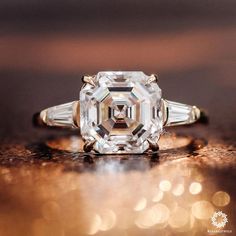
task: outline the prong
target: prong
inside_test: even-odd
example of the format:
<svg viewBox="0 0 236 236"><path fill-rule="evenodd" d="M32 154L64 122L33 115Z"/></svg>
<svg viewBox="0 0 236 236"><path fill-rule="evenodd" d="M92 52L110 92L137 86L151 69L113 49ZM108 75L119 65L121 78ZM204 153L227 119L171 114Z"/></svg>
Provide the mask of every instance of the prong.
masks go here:
<svg viewBox="0 0 236 236"><path fill-rule="evenodd" d="M95 142L94 140L92 141L86 141L83 147L83 148L85 152L89 152L93 150L93 146Z"/></svg>
<svg viewBox="0 0 236 236"><path fill-rule="evenodd" d="M147 84L150 84L154 82L155 83L157 83L159 78L158 75L154 74L151 74L148 79Z"/></svg>
<svg viewBox="0 0 236 236"><path fill-rule="evenodd" d="M93 86L95 86L94 77L95 76L93 76L86 75L82 77L82 81L85 83L87 83Z"/></svg>
<svg viewBox="0 0 236 236"><path fill-rule="evenodd" d="M155 142L149 139L146 140L148 141L150 150L153 150L151 151L155 152L159 150L159 145Z"/></svg>

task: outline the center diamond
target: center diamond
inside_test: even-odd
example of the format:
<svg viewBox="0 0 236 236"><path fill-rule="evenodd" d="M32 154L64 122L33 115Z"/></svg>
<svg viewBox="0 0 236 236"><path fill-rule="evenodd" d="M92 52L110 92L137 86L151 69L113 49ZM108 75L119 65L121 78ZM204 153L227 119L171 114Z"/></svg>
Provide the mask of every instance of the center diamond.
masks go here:
<svg viewBox="0 0 236 236"><path fill-rule="evenodd" d="M154 142L158 141L162 128L162 119L160 110L161 96L161 91L156 82L149 82L150 77L141 72L99 72L94 78L94 85L86 83L80 91L80 124L81 134L84 139L88 141L95 141L94 149L100 153L108 154L109 153L142 153L149 148L149 144L148 139Z"/></svg>

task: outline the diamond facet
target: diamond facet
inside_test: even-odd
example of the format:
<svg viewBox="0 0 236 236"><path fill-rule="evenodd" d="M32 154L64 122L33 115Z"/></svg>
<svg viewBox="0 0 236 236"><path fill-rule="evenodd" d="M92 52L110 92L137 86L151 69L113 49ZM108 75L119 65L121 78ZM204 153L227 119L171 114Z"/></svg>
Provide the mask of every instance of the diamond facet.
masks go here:
<svg viewBox="0 0 236 236"><path fill-rule="evenodd" d="M157 142L163 127L162 116L160 109L161 101L161 91L156 82L150 82L150 77L141 72L112 71L108 72L99 72L94 79L94 85L90 83L86 83L81 90L80 95L80 127L82 137L87 141L95 141L94 149L100 153L106 154L111 153L142 153L148 149L149 145L147 139Z"/></svg>

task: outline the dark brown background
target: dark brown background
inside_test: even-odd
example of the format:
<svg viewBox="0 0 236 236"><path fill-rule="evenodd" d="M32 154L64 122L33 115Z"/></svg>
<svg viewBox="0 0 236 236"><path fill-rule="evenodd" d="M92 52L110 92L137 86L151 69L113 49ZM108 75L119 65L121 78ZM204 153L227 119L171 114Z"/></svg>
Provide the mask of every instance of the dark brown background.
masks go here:
<svg viewBox="0 0 236 236"><path fill-rule="evenodd" d="M148 181L148 176L152 176L152 180L157 183L160 179L171 178L187 171L195 173L196 168L201 174L203 191L198 199L210 200L214 192L220 190L228 193L231 198L229 205L221 209L229 215L228 229L235 230L235 145L236 131L235 127L236 113L235 107L236 75L236 1L232 0L190 1L186 0L112 1L105 0L81 1L31 1L1 0L0 5L0 129L1 146L0 151L0 231L4 236L27 235L84 235L85 231L81 231L81 225L90 225L87 221L68 229L69 222L62 227L61 219L48 219L48 214L55 215L59 208L64 211L63 217L72 221L78 216L83 218L89 207L96 206L108 207L112 198L116 205L129 199L132 205L143 192L150 193L151 186L142 185L130 175L129 170L135 170L139 177ZM57 139L65 133L35 129L31 122L33 113L47 107L78 99L82 75L95 73L102 70L142 70L147 73L158 73L160 77L159 84L163 90L163 96L167 99L204 107L210 116L210 125L174 129L167 132L176 131L178 135L170 142L175 146L170 151L162 150L155 159L145 156L139 158L118 156L95 158L72 151L68 153L46 148L45 140L52 137L60 151L70 146L70 139L57 143ZM180 138L184 133L208 146L197 151L176 147L186 142ZM199 223L185 235L208 235L204 226ZM116 181L108 185L106 176L103 180L104 168L108 165L115 166L109 173ZM156 235L157 231L139 231L131 226L131 231L125 235ZM106 235L123 235L120 231L108 231ZM159 232L167 235L175 233L168 228ZM192 174L185 178L186 183L196 180ZM183 200L185 205L190 204L192 197L186 196ZM100 191L101 199L94 197L93 189ZM74 190L64 197L64 190ZM56 190L52 187L58 184L63 187ZM118 178L121 174L125 178L123 182ZM169 140L168 136L161 141ZM74 209L68 213L66 209ZM16 222L13 228L11 222ZM79 187L75 192L74 186Z"/></svg>

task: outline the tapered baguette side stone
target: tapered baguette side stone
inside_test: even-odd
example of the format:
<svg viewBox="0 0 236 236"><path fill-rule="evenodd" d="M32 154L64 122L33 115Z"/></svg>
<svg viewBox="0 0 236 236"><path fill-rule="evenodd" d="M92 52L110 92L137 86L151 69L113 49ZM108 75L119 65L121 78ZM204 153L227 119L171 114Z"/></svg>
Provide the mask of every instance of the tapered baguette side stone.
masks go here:
<svg viewBox="0 0 236 236"><path fill-rule="evenodd" d="M199 110L196 106L192 106L180 103L164 100L166 108L167 108L166 121L165 126L174 126L178 125L189 124L193 123L200 118L200 108Z"/></svg>
<svg viewBox="0 0 236 236"><path fill-rule="evenodd" d="M40 115L41 118L44 122L46 124L49 126L67 127L70 128L78 128L78 126L75 118L76 112L75 110L78 105L78 103L79 102L76 101L72 102L56 106L54 106L42 111Z"/></svg>

